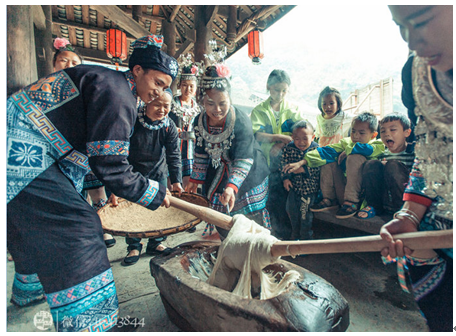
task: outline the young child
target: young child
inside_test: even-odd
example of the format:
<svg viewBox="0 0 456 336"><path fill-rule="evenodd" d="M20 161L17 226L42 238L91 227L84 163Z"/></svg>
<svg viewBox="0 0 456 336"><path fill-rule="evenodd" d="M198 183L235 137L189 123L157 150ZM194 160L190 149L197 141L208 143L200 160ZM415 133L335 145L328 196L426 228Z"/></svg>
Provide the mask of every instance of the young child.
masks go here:
<svg viewBox="0 0 456 336"><path fill-rule="evenodd" d="M285 172L293 172L303 165L310 167L317 167L322 166L321 171L321 190L323 198L322 201L310 207L310 211L319 212L338 207L338 201L343 206L336 212L336 217L340 219L348 218L353 216L357 213L360 200L361 184L361 175L363 164L368 160L374 159L384 152L385 148L382 141L376 139L378 123L376 116L368 112L364 112L353 118L350 138L341 139L338 143L317 148L317 150L308 152L304 157L304 159L294 164L288 164L284 169ZM344 177L343 167L341 167L344 162L346 167Z"/></svg>
<svg viewBox="0 0 456 336"><path fill-rule="evenodd" d="M320 146L324 146L338 143L343 138L349 136L351 127L351 121L353 116L343 111L342 108L343 101L340 93L337 89L327 86L320 93L318 100L318 107L321 112L317 117L316 139Z"/></svg>
<svg viewBox="0 0 456 336"><path fill-rule="evenodd" d="M410 120L405 114L393 113L384 117L380 122L380 136L386 148L385 152L378 157L378 160L367 161L364 165L362 173L362 183L365 199L367 206L358 212L357 217L365 219L381 214L385 211L389 213L393 213L399 210L403 204L403 195L414 161L415 156L414 149L414 144L407 144L406 138L411 134L411 125Z"/></svg>
<svg viewBox="0 0 456 336"><path fill-rule="evenodd" d="M309 211L309 207L313 205L317 196L319 188L320 167L312 168L305 166L294 173L281 173L284 187L288 192L286 206L286 210L291 222L291 240L307 240L312 239L313 234L312 227L313 214ZM314 149L319 146L314 140L315 138L314 129L310 122L304 120L296 122L292 128L292 141L284 149L281 158L281 170L286 164L297 162L309 151Z"/></svg>
<svg viewBox="0 0 456 336"><path fill-rule="evenodd" d="M177 128L174 123L168 116L173 95L171 89L166 89L164 93L158 98L154 99L151 103L139 108L138 114L138 118L134 127L133 134L130 139L130 148L128 160L134 169L149 179L157 181L166 186L169 173L172 189L182 193L183 189L182 187L181 154L179 149L178 134ZM128 237L125 242L128 244L127 255L124 259L123 265L127 266L135 264L139 259L142 248L141 239ZM171 249L161 244L167 237L160 238L150 238L147 245L146 253L150 255L166 255L170 253ZM113 204L117 203L115 200L111 199Z"/></svg>
<svg viewBox="0 0 456 336"><path fill-rule="evenodd" d="M283 186L281 175L279 168L282 149L291 141L291 129L294 123L302 119L298 107L286 99L289 90L291 86L291 80L289 75L285 70L275 69L268 76L266 88L269 93L269 97L253 109L250 116L253 132L257 141L259 142L261 149L267 160L270 171L269 179L267 207L270 215L272 230L274 235L288 239L284 232L290 227L289 218L285 210L286 206L287 193Z"/></svg>

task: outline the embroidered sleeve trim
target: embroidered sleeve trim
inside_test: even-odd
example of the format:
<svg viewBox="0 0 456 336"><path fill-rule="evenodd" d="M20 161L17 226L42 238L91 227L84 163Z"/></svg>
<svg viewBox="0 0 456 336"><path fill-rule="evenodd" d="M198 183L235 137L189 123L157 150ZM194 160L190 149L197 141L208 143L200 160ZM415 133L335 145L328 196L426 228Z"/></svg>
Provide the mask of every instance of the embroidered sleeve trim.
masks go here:
<svg viewBox="0 0 456 336"><path fill-rule="evenodd" d="M192 173L191 174L191 181L195 183L200 183L205 181L208 167L209 163L209 156L207 155L195 154Z"/></svg>
<svg viewBox="0 0 456 336"><path fill-rule="evenodd" d="M149 185L145 192L136 203L137 203L145 207L148 207L153 201L157 194L159 190L159 184L157 181L149 180Z"/></svg>
<svg viewBox="0 0 456 336"><path fill-rule="evenodd" d="M231 167L229 176L227 186L235 187L236 193L246 178L249 172L253 165L253 159L239 159L233 161Z"/></svg>
<svg viewBox="0 0 456 336"><path fill-rule="evenodd" d="M89 142L86 144L87 152L88 157L101 156L113 155L117 155L128 156L129 154L129 142L125 141L115 140L107 140L103 141L99 141Z"/></svg>

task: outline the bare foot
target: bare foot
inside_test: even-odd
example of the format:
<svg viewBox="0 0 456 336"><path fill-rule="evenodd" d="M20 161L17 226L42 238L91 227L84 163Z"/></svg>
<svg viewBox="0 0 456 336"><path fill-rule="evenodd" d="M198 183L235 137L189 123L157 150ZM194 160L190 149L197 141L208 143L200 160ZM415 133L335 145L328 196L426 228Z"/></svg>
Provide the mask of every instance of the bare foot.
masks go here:
<svg viewBox="0 0 456 336"><path fill-rule="evenodd" d="M135 249L133 250L131 250L127 256L128 257L138 256L140 255L140 251Z"/></svg>
<svg viewBox="0 0 456 336"><path fill-rule="evenodd" d="M162 244L158 245L155 249L155 250L160 251L162 251L166 249L167 247Z"/></svg>

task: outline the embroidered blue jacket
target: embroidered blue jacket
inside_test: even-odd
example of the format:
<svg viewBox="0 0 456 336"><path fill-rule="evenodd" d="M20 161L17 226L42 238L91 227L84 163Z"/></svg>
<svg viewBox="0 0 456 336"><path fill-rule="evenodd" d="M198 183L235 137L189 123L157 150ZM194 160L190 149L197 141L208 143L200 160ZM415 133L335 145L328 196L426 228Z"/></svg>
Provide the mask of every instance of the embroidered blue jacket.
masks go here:
<svg viewBox="0 0 456 336"><path fill-rule="evenodd" d="M61 170L73 183L77 191L81 191L84 177L89 170L89 166L98 179L116 195L154 210L161 204L166 193L166 188L134 171L127 159L129 152L129 140L137 115L137 106L136 85L130 72L123 73L98 66L82 65L54 73L43 78L11 96L7 103L7 176L8 180L7 201L11 200L24 188L54 163L58 163Z"/></svg>

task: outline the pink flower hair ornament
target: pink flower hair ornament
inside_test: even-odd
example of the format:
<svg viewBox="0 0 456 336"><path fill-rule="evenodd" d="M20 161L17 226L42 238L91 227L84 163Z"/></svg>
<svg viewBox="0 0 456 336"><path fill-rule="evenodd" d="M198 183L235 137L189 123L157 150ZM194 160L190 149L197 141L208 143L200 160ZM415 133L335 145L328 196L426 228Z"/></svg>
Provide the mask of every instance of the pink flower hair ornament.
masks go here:
<svg viewBox="0 0 456 336"><path fill-rule="evenodd" d="M218 76L222 78L228 78L231 76L231 72L228 66L224 64L217 64L215 65L216 71Z"/></svg>
<svg viewBox="0 0 456 336"><path fill-rule="evenodd" d="M56 38L54 41L54 48L58 50L63 49L68 49L69 51L73 51L73 49L70 42L67 39L63 38Z"/></svg>
<svg viewBox="0 0 456 336"><path fill-rule="evenodd" d="M197 74L199 70L198 66L194 65L193 65L191 69L191 73L194 75L198 75Z"/></svg>

